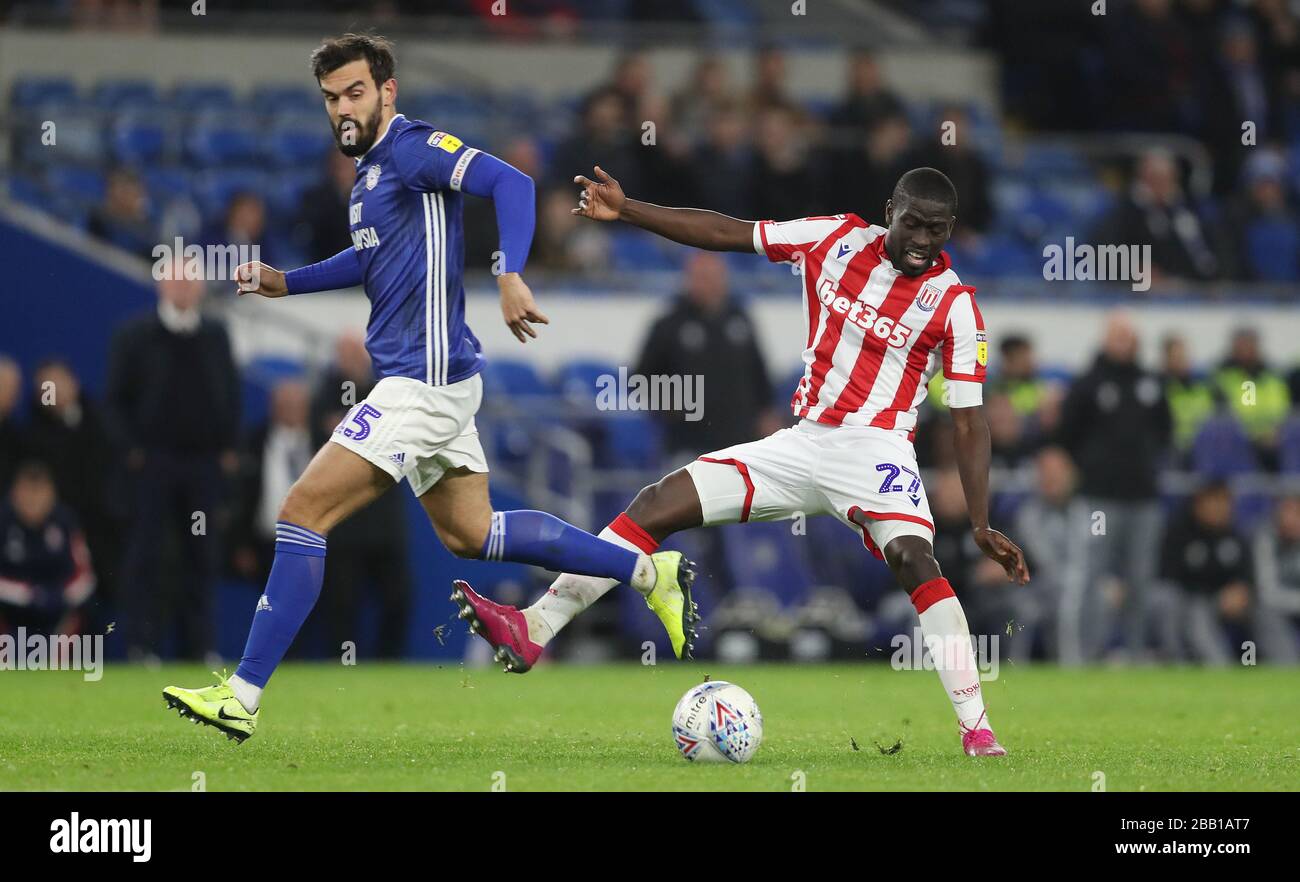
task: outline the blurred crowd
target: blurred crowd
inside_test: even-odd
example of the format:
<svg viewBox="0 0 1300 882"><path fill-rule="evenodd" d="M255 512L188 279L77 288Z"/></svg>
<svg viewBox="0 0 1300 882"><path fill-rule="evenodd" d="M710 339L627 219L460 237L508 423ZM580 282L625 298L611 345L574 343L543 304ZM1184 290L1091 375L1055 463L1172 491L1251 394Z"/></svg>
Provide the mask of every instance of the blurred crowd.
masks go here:
<svg viewBox="0 0 1300 882"><path fill-rule="evenodd" d="M375 381L360 332L341 335L331 365L314 377L288 373L270 385L265 421L250 426L241 418L245 383L234 361L224 323L201 310L207 286L201 280L160 280L156 308L115 328L101 401L87 395L69 363L55 356L34 367L25 396L17 362L0 354L0 542L0 632L21 628L64 633L118 628L128 659L149 662L165 655L216 662L216 585L225 577L241 582L251 604L272 565L277 510L286 492L353 403L365 398ZM349 641L370 658L402 655L410 590L402 498L391 492L332 533L324 599L296 653L311 653Z"/></svg>
<svg viewBox="0 0 1300 882"><path fill-rule="evenodd" d="M995 474L994 520L1024 544L1035 577L1029 588L1012 587L971 541L938 377L916 438L937 529L936 556L961 595L976 634L1016 629L1015 655L1077 663L1110 658L1227 662L1250 640L1264 661L1295 661L1300 643L1300 370L1269 361L1250 327L1232 332L1221 361L1212 367L1191 364L1183 338L1161 339L1158 369L1143 368L1139 335L1126 312L1109 315L1095 360L1075 375L1041 367L1031 338L1010 331L1000 339L985 397ZM103 400L89 397L67 362L43 360L25 380L14 361L0 356L0 618L4 625L71 631L120 619L130 657L146 660L162 655L213 658L216 584L234 578L252 598L270 566L278 502L351 404L364 398L374 381L360 334L341 334L330 366L313 376L290 371L269 383L266 419L253 426L241 418L242 378L222 323L201 310L203 282L159 281L157 308L124 323L114 333ZM704 420L687 421L682 413L657 413L662 441L642 465L647 481L701 453L769 433L791 420L782 404L790 383L773 380L744 301L733 291L724 259L700 252L690 257L680 293L648 329L635 371L705 377ZM370 656L401 656L411 585L401 493L391 493L332 533L326 589L300 653L352 640ZM745 557L725 531L695 531L693 539L719 602L748 589ZM857 542L842 529L822 549L841 556ZM592 479L599 485L604 464L597 458Z"/></svg>
<svg viewBox="0 0 1300 882"><path fill-rule="evenodd" d="M871 49L848 53L837 98L813 102L791 94L793 56L774 43L756 47L745 79L713 55L701 54L681 89L665 90L646 51L631 47L588 93L532 109L524 125L504 96L480 93L446 125L499 155L538 181L538 227L529 269L572 281L605 268L680 271L681 289L648 332L636 364L639 373L704 375L708 420L665 422L660 446L635 465L652 476L692 455L765 434L788 420L789 383L766 362L726 259L663 246L632 230L575 219L572 176L601 164L634 196L759 219L854 211L877 223L898 174L920 164L945 170L960 192L959 223L949 250L963 275L1040 275L1042 244L1063 237L1150 246L1157 281L1300 282L1300 24L1282 0L1111 0L1103 17L1088 4L930 0L901 11L952 16L1000 60L1002 118L975 104L917 105ZM1116 657L1228 661L1250 640L1264 660L1296 661L1300 603L1300 449L1300 369L1246 327L1226 332L1217 364L1193 364L1183 337L1142 341L1127 315L1110 315L1094 361L1074 375L1041 365L1032 335L1001 328L985 399L998 478L995 517L1028 551L1034 583L1013 589L970 542L938 380L926 405L917 443L937 528L936 553L979 634L1013 633L1012 653L1073 663ZM254 597L269 564L277 502L349 405L364 398L374 380L359 336L342 335L328 371L288 374L266 384L267 418L248 425L246 391L221 322L202 310L201 282L160 282L157 308L116 329L99 399L58 356L23 372L0 354L0 625L69 631L105 628L120 615L131 657L212 657L215 585L233 577ZM137 91L138 111L93 133L90 168L49 166L75 150L75 125L63 127L61 153L18 150L9 194L72 219L100 241L146 258L178 232L203 244L257 244L268 264L288 266L322 259L350 246L346 212L355 166L331 147L325 117L309 101L302 128L281 132L310 159L267 170L243 119L227 127L234 92L220 83L200 114L198 90L163 99L152 82ZM369 655L401 655L411 588L401 495L391 494L331 535L326 592L299 651L352 639ZM699 20L730 4L511 0L521 19ZM698 540L723 600L746 592L747 562L719 531ZM486 269L498 243L491 204L466 199L466 265ZM63 3L80 21L144 26L169 3L105 2ZM172 150L153 113L188 133L217 119L182 150ZM1007 150L1011 136L1069 133L1062 144ZM408 109L439 123L442 94ZM822 551L863 553L842 530ZM464 0L449 11L488 20L483 2ZM398 2L371 4L375 17L418 11ZM1110 152L1092 153L1082 132L1104 135ZM719 603L716 628L744 619ZM1158 347L1157 369L1143 368L1142 347ZM882 610L863 599L841 618ZM1201 180L1197 146L1208 159L1209 178Z"/></svg>
<svg viewBox="0 0 1300 882"><path fill-rule="evenodd" d="M541 186L533 267L578 276L610 267L632 270L679 269L683 255L627 230L578 222L572 215L572 177L598 163L620 180L627 192L663 204L695 205L746 218L785 218L852 211L876 222L900 172L926 164L947 172L961 198L953 255L970 275L1038 275L1043 245L1073 234L1075 239L1151 246L1156 282L1235 280L1290 282L1300 280L1300 36L1300 25L1287 3L1264 0L1245 9L1213 0L1113 2L1105 16L1049 10L1032 3L990 4L984 39L1002 61L1003 118L976 104L919 104L906 98L906 83L892 82L872 49L849 53L838 99L810 101L791 94L792 58L776 43L756 48L744 82L718 55L702 54L683 87L669 92L658 83L649 53L634 48L621 55L607 77L584 95L523 114L508 97L481 92L462 132L532 176ZM188 204L159 204L159 188L129 162L113 169L85 225L92 234L139 254L179 232L210 243L259 244L269 263L319 261L348 244L345 207L353 178L350 165L321 139L321 168L313 181L291 191L271 193L250 182ZM1023 158L1005 146L1010 133L1086 132L1100 128L1108 135L1130 132L1195 139L1142 146L1118 141L1101 153L1080 147L1030 148ZM491 205L468 200L467 264L484 269L497 245ZM463 114L433 97L403 108L452 127ZM1068 39L1078 55L1056 50L1065 25L1077 26ZM1064 92L1043 87L1064 79L1072 85Z"/></svg>

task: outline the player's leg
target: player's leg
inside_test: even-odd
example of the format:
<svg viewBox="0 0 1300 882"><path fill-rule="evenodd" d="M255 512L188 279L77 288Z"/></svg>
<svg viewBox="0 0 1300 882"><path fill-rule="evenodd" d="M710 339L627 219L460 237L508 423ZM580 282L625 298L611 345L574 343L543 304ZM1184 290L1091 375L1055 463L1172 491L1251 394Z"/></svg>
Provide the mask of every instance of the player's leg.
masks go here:
<svg viewBox="0 0 1300 882"><path fill-rule="evenodd" d="M645 553L600 539L546 513L530 510L495 512L491 509L486 475L461 466L446 473L419 497L443 543L460 557L520 562L560 571L569 570L588 576L630 583L654 607L671 610L680 624L684 610L692 609L688 593L695 574L680 552ZM528 638L527 621L517 611L481 598L464 581L457 582L451 599L461 607L461 617L493 644L497 657L509 671L526 672L541 652L541 645ZM680 655L688 644L688 629L679 625L673 649Z"/></svg>
<svg viewBox="0 0 1300 882"><path fill-rule="evenodd" d="M627 509L601 531L598 537L634 552L654 554L664 539L678 531L699 526L703 523L700 500L694 482L686 469L680 469L641 490ZM620 582L616 579L588 576L565 572L561 574L534 604L522 611L537 644L544 647L565 626ZM672 635L678 628L670 622L664 622ZM680 626L684 636L690 622L683 622ZM694 609L685 609L688 615L694 615Z"/></svg>
<svg viewBox="0 0 1300 882"><path fill-rule="evenodd" d="M234 676L210 688L195 690L167 686L163 698L183 715L224 730L228 736L242 741L255 731L261 693L318 599L322 585L328 532L345 518L393 486L393 476L353 451L332 442L323 446L288 493L279 511L275 557L263 595L258 601L243 656Z"/></svg>
<svg viewBox="0 0 1300 882"><path fill-rule="evenodd" d="M548 513L533 510L493 511L490 503L487 474L460 467L446 472L418 497L440 539L451 552L462 558L519 562L559 571L569 570L587 575L618 579L627 582L644 594L649 595L663 578L661 561L602 540Z"/></svg>
<svg viewBox="0 0 1300 882"><path fill-rule="evenodd" d="M812 468L809 441L796 429L784 429L767 438L704 455L686 467L641 490L626 511L602 530L601 537L650 554L670 535L683 529L785 517L796 509L812 515L815 503L808 495ZM565 573L556 579L546 593L525 611L543 645L578 615L618 583Z"/></svg>
<svg viewBox="0 0 1300 882"><path fill-rule="evenodd" d="M818 487L837 518L861 533L865 547L888 564L898 582L909 594L919 617L922 636L959 721L964 751L972 755L1005 755L988 727L973 644L964 611L949 582L943 576L933 554L933 519L911 445L898 435L865 428L838 430L821 438L818 465Z"/></svg>
<svg viewBox="0 0 1300 882"><path fill-rule="evenodd" d="M908 592L918 615L922 636L943 686L958 718L963 740L963 747L970 755L1002 755L1006 752L998 745L987 720L973 643L964 611L949 582L942 575L929 540L917 535L901 535L885 544L884 557L902 588Z"/></svg>

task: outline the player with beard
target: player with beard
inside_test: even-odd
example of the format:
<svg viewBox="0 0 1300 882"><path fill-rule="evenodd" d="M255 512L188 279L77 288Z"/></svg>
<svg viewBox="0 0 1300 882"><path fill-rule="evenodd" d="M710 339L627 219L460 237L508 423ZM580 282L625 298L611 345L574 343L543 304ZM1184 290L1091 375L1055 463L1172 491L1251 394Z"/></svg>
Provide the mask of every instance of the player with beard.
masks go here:
<svg viewBox="0 0 1300 882"><path fill-rule="evenodd" d="M575 213L599 221L621 220L683 244L714 251L755 252L799 268L806 316L805 371L790 403L799 423L763 439L710 453L644 489L601 535L648 554L673 532L700 526L786 519L794 515L831 514L859 534L867 550L885 561L914 604L926 644L959 721L963 751L972 756L1005 756L987 721L971 637L962 607L933 557L934 527L912 444L928 381L942 369L954 424L957 459L975 544L1021 585L1030 579L1021 548L988 524L990 435L981 407L987 356L986 331L971 287L961 285L943 248L956 222L957 193L947 177L933 168L914 169L901 176L884 208L885 228L850 214L785 221L743 221L705 210L663 207L627 198L616 180L596 167L597 181L575 177L583 189ZM467 595L460 601L482 624L480 636L533 662L557 632L616 583L611 580L564 573L534 605L521 611Z"/></svg>
<svg viewBox="0 0 1300 882"><path fill-rule="evenodd" d="M487 466L473 420L481 400L483 355L464 319L462 193L494 199L504 266L497 279L504 320L521 343L537 334L531 325L548 323L521 276L535 228L533 180L497 158L467 146L451 134L397 112L393 54L387 41L377 36L350 34L324 42L311 56L312 66L340 151L356 159L357 172L348 210L353 247L321 262L285 273L258 262L236 268L238 291L272 298L362 285L372 306L365 342L379 380L368 397L353 407L288 492L278 516L275 559L236 674L202 690L168 686L163 693L168 706L241 742L255 732L262 691L320 594L329 530L405 478L444 544L459 557L524 563L632 583L664 623L679 659L688 649L696 620L688 592L694 571L679 552L643 553L601 540L541 511L493 511L489 500ZM495 656L510 670L526 670L531 662L502 645Z"/></svg>

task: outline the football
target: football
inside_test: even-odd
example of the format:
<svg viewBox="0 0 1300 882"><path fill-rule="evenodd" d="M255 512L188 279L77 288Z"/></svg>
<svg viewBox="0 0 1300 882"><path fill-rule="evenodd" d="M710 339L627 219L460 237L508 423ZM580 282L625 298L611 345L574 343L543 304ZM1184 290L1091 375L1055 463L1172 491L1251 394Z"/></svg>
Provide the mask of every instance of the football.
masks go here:
<svg viewBox="0 0 1300 882"><path fill-rule="evenodd" d="M763 728L762 716L754 699L744 688L725 681L709 681L691 689L680 699L674 711L672 727L675 745L686 760L693 762L722 762L743 763L750 760L761 744Z"/></svg>

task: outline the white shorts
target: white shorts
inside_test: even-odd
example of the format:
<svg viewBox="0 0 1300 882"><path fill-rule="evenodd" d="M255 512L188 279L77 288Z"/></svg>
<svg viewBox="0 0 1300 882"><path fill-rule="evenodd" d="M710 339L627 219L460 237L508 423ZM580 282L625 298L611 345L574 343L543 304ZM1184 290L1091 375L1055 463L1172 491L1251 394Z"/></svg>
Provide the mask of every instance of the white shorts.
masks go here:
<svg viewBox="0 0 1300 882"><path fill-rule="evenodd" d="M902 435L872 427L834 427L805 420L762 439L703 455L687 467L700 497L705 525L778 520L803 515L831 514L861 534L866 548L883 560L882 550L897 536L914 535L933 543L933 521L912 446Z"/></svg>
<svg viewBox="0 0 1300 882"><path fill-rule="evenodd" d="M417 497L428 491L449 469L465 467L474 472L487 473L488 469L475 424L474 417L482 400L482 379L477 373L466 380L446 386L433 386L415 379L400 377L386 377L379 381L366 399L353 407L336 428L330 440L354 452L391 475L398 483L405 477Z"/></svg>

